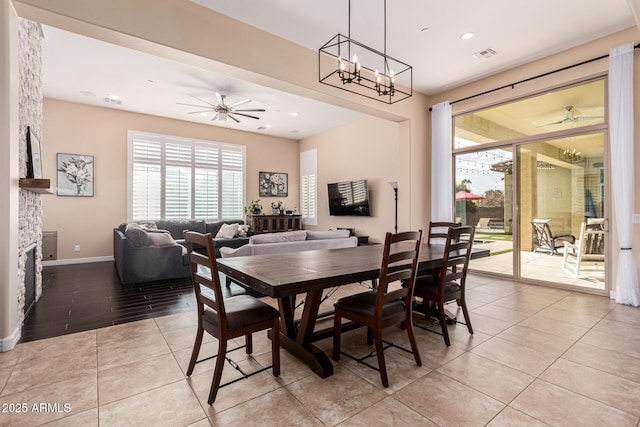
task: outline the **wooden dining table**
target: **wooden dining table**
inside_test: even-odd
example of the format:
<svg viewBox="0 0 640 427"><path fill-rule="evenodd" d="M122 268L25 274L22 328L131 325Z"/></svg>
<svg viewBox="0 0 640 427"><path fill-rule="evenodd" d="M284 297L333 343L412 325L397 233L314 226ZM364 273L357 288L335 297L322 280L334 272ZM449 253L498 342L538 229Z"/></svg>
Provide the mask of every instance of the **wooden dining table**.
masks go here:
<svg viewBox="0 0 640 427"><path fill-rule="evenodd" d="M333 375L333 365L327 355L312 343L332 335L332 329L317 331L315 328L324 289L364 281L375 281L379 276L380 265L382 258L383 245L368 245L349 248L320 250L217 259L218 270L232 280L260 293L277 299L281 317L281 346L307 364L313 372L323 378ZM428 271L441 266L444 250L444 245L424 243L421 249L418 269L419 273ZM294 319L296 296L306 293L301 320ZM489 256L489 251L485 249L473 249L472 258L479 258Z"/></svg>

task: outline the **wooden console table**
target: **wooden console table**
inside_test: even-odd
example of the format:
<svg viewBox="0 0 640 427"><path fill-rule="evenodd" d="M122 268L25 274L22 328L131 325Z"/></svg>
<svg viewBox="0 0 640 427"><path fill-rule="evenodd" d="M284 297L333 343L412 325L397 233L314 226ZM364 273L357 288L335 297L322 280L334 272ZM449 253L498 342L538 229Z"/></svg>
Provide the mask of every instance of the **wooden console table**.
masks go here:
<svg viewBox="0 0 640 427"><path fill-rule="evenodd" d="M253 230L257 233L267 233L289 231L302 229L301 214L283 215L270 215L265 214L261 215L254 215L252 218L252 222Z"/></svg>

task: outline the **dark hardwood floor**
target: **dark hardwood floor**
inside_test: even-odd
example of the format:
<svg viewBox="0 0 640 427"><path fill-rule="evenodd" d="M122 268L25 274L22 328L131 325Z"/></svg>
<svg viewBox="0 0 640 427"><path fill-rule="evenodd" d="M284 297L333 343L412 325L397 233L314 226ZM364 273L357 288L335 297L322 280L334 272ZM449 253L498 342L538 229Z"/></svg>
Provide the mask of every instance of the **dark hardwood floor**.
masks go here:
<svg viewBox="0 0 640 427"><path fill-rule="evenodd" d="M143 284L125 287L120 284L114 262L100 262L57 266L48 266L43 268L43 289L42 296L29 312L22 328L21 342L31 341L161 316L188 311L195 311L196 304L193 289L189 279ZM243 288L233 284L230 291L222 285L225 297L246 292Z"/></svg>

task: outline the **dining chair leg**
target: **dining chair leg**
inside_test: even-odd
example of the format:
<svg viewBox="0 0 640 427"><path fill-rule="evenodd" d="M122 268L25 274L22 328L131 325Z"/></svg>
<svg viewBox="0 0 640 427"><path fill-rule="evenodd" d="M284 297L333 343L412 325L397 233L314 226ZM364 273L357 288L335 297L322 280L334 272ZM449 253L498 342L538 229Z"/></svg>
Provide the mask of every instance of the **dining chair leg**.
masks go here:
<svg viewBox="0 0 640 427"><path fill-rule="evenodd" d="M412 351L417 365L422 366L421 356L420 355L419 350L416 343L414 334L413 323L408 320L403 322L406 328Z"/></svg>
<svg viewBox="0 0 640 427"><path fill-rule="evenodd" d="M336 313L334 315L334 323L333 344L333 348L332 357L334 361L338 361L340 358L341 333L341 318L336 309Z"/></svg>
<svg viewBox="0 0 640 427"><path fill-rule="evenodd" d="M438 302L438 315L441 328L443 337L446 345L450 347L450 341L448 333L447 325L446 320L446 315L443 301Z"/></svg>
<svg viewBox="0 0 640 427"><path fill-rule="evenodd" d="M195 339L191 357L188 367L187 376L189 376L192 374L195 367L203 339L204 329L199 327Z"/></svg>
<svg viewBox="0 0 640 427"><path fill-rule="evenodd" d="M384 356L382 336L380 328L374 331L374 338L379 370L381 378L382 383L384 387L388 387L389 385Z"/></svg>
<svg viewBox="0 0 640 427"><path fill-rule="evenodd" d="M245 336L245 345L246 353L248 354L252 354L253 350L252 341L252 334L249 334Z"/></svg>
<svg viewBox="0 0 640 427"><path fill-rule="evenodd" d="M367 345L372 345L374 342L374 332L372 328L368 327L367 328Z"/></svg>
<svg viewBox="0 0 640 427"><path fill-rule="evenodd" d="M463 313L468 330L470 334L473 334L473 330L468 310L465 299L460 300Z"/></svg>
<svg viewBox="0 0 640 427"><path fill-rule="evenodd" d="M279 328L280 322L280 318L274 319L274 323L272 331L272 361L273 369L272 367L273 376L278 377L280 374L280 332Z"/></svg>
<svg viewBox="0 0 640 427"><path fill-rule="evenodd" d="M227 340L221 337L218 341L218 351L214 373L213 379L208 400L208 404L211 405L215 401L216 397L220 384L225 361L226 352L227 346Z"/></svg>

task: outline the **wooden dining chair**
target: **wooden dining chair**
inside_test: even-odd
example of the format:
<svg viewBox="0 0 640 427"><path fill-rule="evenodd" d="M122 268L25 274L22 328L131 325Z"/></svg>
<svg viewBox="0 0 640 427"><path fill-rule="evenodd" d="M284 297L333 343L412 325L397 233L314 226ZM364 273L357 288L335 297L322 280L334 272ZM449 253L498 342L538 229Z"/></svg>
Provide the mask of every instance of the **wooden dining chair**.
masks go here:
<svg viewBox="0 0 640 427"><path fill-rule="evenodd" d="M210 233L185 232L184 236L189 258L192 281L196 297L198 321L197 332L186 376L192 375L196 363L210 359L197 360L205 331L218 339L218 349L217 358L208 403L212 404L215 400L219 388L229 384L220 385L225 360L232 362L227 356L227 352L245 348L247 354L252 354L252 333L272 328L272 366L249 373L245 373L233 361L234 366L245 378L271 368L274 376L280 375L279 339L279 311L265 303L249 295L239 295L224 299L216 263L213 239ZM227 350L228 340L245 335L245 345ZM194 251L194 247L205 249L204 254Z"/></svg>
<svg viewBox="0 0 640 427"><path fill-rule="evenodd" d="M469 333L473 334L473 331L465 299L465 289L466 279L475 231L475 226L451 227L447 234L443 256L442 265L437 276L422 276L416 279L414 295L423 299L423 304L418 306L426 309L425 315L429 317L430 311L428 302L433 302L437 304L437 313L445 343L450 347L450 341L447 328L447 320L444 306L446 302L455 300L462 309ZM461 239L462 235L466 239Z"/></svg>
<svg viewBox="0 0 640 427"><path fill-rule="evenodd" d="M435 243L444 243L444 241L447 237L449 229L453 227L458 227L462 226L462 222L438 222L430 221L429 225L428 240L428 244ZM437 241L434 239L442 239L441 241Z"/></svg>
<svg viewBox="0 0 640 427"><path fill-rule="evenodd" d="M444 244L445 241L448 235L448 232L450 228L463 226L461 222L438 222L430 221L429 226L428 240L426 241L430 244ZM421 275L436 275L440 272L438 267L427 272L422 273Z"/></svg>
<svg viewBox="0 0 640 427"><path fill-rule="evenodd" d="M422 237L422 230L394 234L386 233L378 285L376 289L342 298L335 302L333 352L333 359L338 361L340 357L341 325L341 319L346 318L368 328L367 343L374 341L378 363L378 369L363 360L373 355L371 354L360 359L344 354L371 368L378 370L385 388L389 385L384 356L384 349L382 335L382 328L394 324L401 324L407 331L413 355L418 366L422 365L418 348L415 341L412 320L412 307L413 291L417 269ZM406 286L390 288L389 284L406 280ZM391 343L385 342L388 346L392 345L401 348Z"/></svg>

